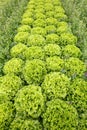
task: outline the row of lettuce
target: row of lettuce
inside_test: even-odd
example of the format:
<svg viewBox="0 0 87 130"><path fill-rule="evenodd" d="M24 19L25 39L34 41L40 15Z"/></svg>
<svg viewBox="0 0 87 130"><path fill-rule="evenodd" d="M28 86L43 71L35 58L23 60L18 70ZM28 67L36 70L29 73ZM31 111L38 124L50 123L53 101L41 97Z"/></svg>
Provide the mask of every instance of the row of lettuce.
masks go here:
<svg viewBox="0 0 87 130"><path fill-rule="evenodd" d="M71 30L67 23L67 17L63 8L59 0L30 0L22 17L21 25L18 27L18 31L14 38L15 45L10 50L11 59L4 64L3 70L4 76L0 77L0 116L0 129L3 130L7 129L11 130L15 130L19 129L24 130L24 129L37 130L61 130L65 129L70 130L86 130L87 112L86 108L87 94L86 95L87 89L87 82L83 79L86 68L82 60L82 54L80 50L76 45L77 41L77 37L73 35Z"/></svg>
<svg viewBox="0 0 87 130"><path fill-rule="evenodd" d="M28 0L24 1L25 0L2 0L4 1L0 1L0 76L4 74L3 73L2 69L5 62L10 58L9 53L10 48L14 45L13 39L16 33L17 33L17 29L20 23L21 17L21 16L23 13L25 9L25 7L28 2Z"/></svg>

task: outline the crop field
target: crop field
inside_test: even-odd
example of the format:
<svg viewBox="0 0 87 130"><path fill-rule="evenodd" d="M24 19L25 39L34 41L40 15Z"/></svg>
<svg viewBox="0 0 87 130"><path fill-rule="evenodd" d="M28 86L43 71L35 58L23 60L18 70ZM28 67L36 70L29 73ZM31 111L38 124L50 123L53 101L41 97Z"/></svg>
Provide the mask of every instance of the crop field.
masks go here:
<svg viewBox="0 0 87 130"><path fill-rule="evenodd" d="M0 130L87 130L87 0L76 0L78 1L72 0L0 0Z"/></svg>

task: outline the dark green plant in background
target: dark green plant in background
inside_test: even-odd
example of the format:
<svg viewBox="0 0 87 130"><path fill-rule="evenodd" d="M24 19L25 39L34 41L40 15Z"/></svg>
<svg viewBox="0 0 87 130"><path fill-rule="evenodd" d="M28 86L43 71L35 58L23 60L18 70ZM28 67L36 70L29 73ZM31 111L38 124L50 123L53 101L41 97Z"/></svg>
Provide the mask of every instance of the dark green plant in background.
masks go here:
<svg viewBox="0 0 87 130"><path fill-rule="evenodd" d="M87 0L61 0L62 2L62 4L65 10L68 17L68 21L70 26L71 26L72 31L74 34L75 35L76 35L78 39L77 46L82 50L83 54L83 58L85 62L86 66L87 64ZM84 75L87 77L87 74Z"/></svg>
<svg viewBox="0 0 87 130"><path fill-rule="evenodd" d="M0 75L2 75L3 74L2 69L5 62L6 61L10 58L9 51L10 53L10 49L14 44L13 40L15 33L16 35L17 29L17 28L19 25L21 20L21 16L23 13L25 9L26 3L27 5L28 0L24 1L26 0L7 0L2 3L4 3L3 6L0 6Z"/></svg>

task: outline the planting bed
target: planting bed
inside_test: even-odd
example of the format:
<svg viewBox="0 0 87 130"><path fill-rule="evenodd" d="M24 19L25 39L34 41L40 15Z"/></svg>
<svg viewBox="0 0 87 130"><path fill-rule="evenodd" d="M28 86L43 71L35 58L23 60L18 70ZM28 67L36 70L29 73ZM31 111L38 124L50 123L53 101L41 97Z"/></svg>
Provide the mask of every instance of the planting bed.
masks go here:
<svg viewBox="0 0 87 130"><path fill-rule="evenodd" d="M84 79L84 72L86 71L86 67L82 59L82 53L80 49L76 46L77 42L77 37L72 33L71 29L68 24L67 19L68 19L63 8L60 0L30 0L22 17L21 23L17 30L17 34L14 37L14 46L11 47L10 52L10 59L5 62L3 69L3 75L0 79L0 130L60 130L86 130L87 126L87 83Z"/></svg>

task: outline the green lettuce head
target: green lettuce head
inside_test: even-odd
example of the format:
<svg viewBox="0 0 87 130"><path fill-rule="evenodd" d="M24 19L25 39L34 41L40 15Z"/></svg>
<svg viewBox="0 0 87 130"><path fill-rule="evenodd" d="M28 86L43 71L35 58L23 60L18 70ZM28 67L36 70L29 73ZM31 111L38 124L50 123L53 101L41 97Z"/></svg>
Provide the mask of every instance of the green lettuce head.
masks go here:
<svg viewBox="0 0 87 130"><path fill-rule="evenodd" d="M28 40L29 34L28 32L19 32L15 35L14 40L15 42L20 43L20 42L26 44Z"/></svg>
<svg viewBox="0 0 87 130"><path fill-rule="evenodd" d="M65 98L67 94L70 83L69 78L63 74L62 74L58 72L52 72L46 75L44 80L42 84L42 88L44 93L45 93L48 100L54 99L57 98Z"/></svg>
<svg viewBox="0 0 87 130"><path fill-rule="evenodd" d="M57 29L57 33L58 35L62 35L64 33L68 33L72 30L67 26L63 26L65 25L58 27Z"/></svg>
<svg viewBox="0 0 87 130"><path fill-rule="evenodd" d="M61 7L63 6L55 6L54 9L55 7L54 12L59 13L65 13L65 10Z"/></svg>
<svg viewBox="0 0 87 130"><path fill-rule="evenodd" d="M87 128L87 111L86 109L85 113L82 113L79 118L78 130L86 130Z"/></svg>
<svg viewBox="0 0 87 130"><path fill-rule="evenodd" d="M38 59L39 59L43 60L44 58L44 53L42 48L38 46L31 46L33 47L29 47L24 53L24 57L29 60Z"/></svg>
<svg viewBox="0 0 87 130"><path fill-rule="evenodd" d="M27 44L29 46L43 46L47 43L45 43L45 38L42 36L37 34L33 34L29 36Z"/></svg>
<svg viewBox="0 0 87 130"><path fill-rule="evenodd" d="M46 37L46 43L49 44L59 44L60 43L60 39L58 35L56 34L48 34Z"/></svg>
<svg viewBox="0 0 87 130"><path fill-rule="evenodd" d="M32 28L31 33L32 34L38 34L44 36L46 35L46 30L44 28L40 27L34 27L36 28Z"/></svg>
<svg viewBox="0 0 87 130"><path fill-rule="evenodd" d="M78 116L77 112L75 108L69 104L66 103L66 102L59 99L56 99L52 100L48 102L47 103L47 107L45 113L43 115L43 125L45 130L76 130L78 125Z"/></svg>
<svg viewBox="0 0 87 130"><path fill-rule="evenodd" d="M60 13L54 12L54 18L58 20L56 21L62 22L63 21L67 21L67 15L63 13Z"/></svg>
<svg viewBox="0 0 87 130"><path fill-rule="evenodd" d="M19 74L22 72L23 63L24 63L21 59L17 58L12 58L12 59L6 62L4 66L3 71L5 74L13 73L18 75Z"/></svg>
<svg viewBox="0 0 87 130"><path fill-rule="evenodd" d="M23 26L24 25L27 25L32 26L34 21L33 18L32 18L26 17L28 18L23 18L21 22Z"/></svg>
<svg viewBox="0 0 87 130"><path fill-rule="evenodd" d="M55 56L60 56L61 54L61 49L59 45L55 44L47 44L49 45L45 45L44 48L45 55L46 57Z"/></svg>
<svg viewBox="0 0 87 130"><path fill-rule="evenodd" d="M87 102L86 104L87 100L87 82L81 78L77 78L73 80L70 86L69 92L67 98L67 100L71 102L74 107L76 108L79 113L79 115L80 115L85 112L86 112L87 104L86 106Z"/></svg>
<svg viewBox="0 0 87 130"><path fill-rule="evenodd" d="M55 6L61 6L61 4L60 0L52 0L53 3L51 3Z"/></svg>
<svg viewBox="0 0 87 130"><path fill-rule="evenodd" d="M63 59L59 58L61 57L54 56L52 57L50 57L46 58L46 67L48 71L48 72L55 71L62 71L64 67L64 63Z"/></svg>
<svg viewBox="0 0 87 130"><path fill-rule="evenodd" d="M46 70L45 63L42 61L38 59L33 59L35 60L28 61L27 60L23 70L23 73L25 81L29 84L37 84L37 85L42 83L45 75L46 74Z"/></svg>
<svg viewBox="0 0 87 130"><path fill-rule="evenodd" d="M5 130L9 129L9 126L11 122L13 119L13 107L12 103L8 102L6 103L0 104L0 130Z"/></svg>
<svg viewBox="0 0 87 130"><path fill-rule="evenodd" d="M15 100L15 104L14 104L16 109L16 113L18 116L28 118L26 117L38 118L40 116L44 109L44 96L43 96L41 91L41 87L32 85L28 86L26 86L19 90L16 96Z"/></svg>
<svg viewBox="0 0 87 130"><path fill-rule="evenodd" d="M42 130L42 127L39 121L38 120L28 119L22 120L24 119L19 118L15 118L12 123L11 122L10 129L8 130L18 130L16 129L22 130L26 129L27 130Z"/></svg>
<svg viewBox="0 0 87 130"><path fill-rule="evenodd" d="M31 30L31 27L27 25L22 25L18 28L18 32L29 32L30 34Z"/></svg>
<svg viewBox="0 0 87 130"><path fill-rule="evenodd" d="M53 11L54 8L52 3L50 1L49 3L45 3L44 6L45 12L52 11Z"/></svg>
<svg viewBox="0 0 87 130"><path fill-rule="evenodd" d="M45 20L41 19L36 19L33 24L33 27L43 27L43 29L46 25L46 24Z"/></svg>
<svg viewBox="0 0 87 130"><path fill-rule="evenodd" d="M72 34L68 33L63 33L65 34L61 34L60 39L60 44L61 46L68 45L75 45L77 42L77 37Z"/></svg>
<svg viewBox="0 0 87 130"><path fill-rule="evenodd" d="M10 51L11 55L11 57L24 59L24 54L23 53L27 51L27 46L21 43L18 43L18 44L12 47Z"/></svg>
<svg viewBox="0 0 87 130"><path fill-rule="evenodd" d="M58 21L57 20L56 18L50 17L46 19L46 23L47 27L49 25L55 25L56 26Z"/></svg>
<svg viewBox="0 0 87 130"><path fill-rule="evenodd" d="M63 47L63 55L65 58L74 57L80 58L82 54L79 48L74 45L66 45L64 49Z"/></svg>
<svg viewBox="0 0 87 130"><path fill-rule="evenodd" d="M46 18L53 17L54 17L54 11L47 11L46 14Z"/></svg>
<svg viewBox="0 0 87 130"><path fill-rule="evenodd" d="M56 32L56 27L53 25L49 25L45 27L45 29L47 33L47 34L51 34L51 33L55 34Z"/></svg>
<svg viewBox="0 0 87 130"><path fill-rule="evenodd" d="M22 88L22 83L21 79L17 76L16 76L13 74L7 74L7 75L0 77L0 91L2 94L1 98L2 97L4 99L3 97L6 92L6 96L10 99L13 99L15 95L20 88Z"/></svg>
<svg viewBox="0 0 87 130"><path fill-rule="evenodd" d="M23 15L22 18L25 19L26 18L33 17L33 13L32 10L34 9L30 10L27 9Z"/></svg>
<svg viewBox="0 0 87 130"><path fill-rule="evenodd" d="M69 60L68 58L66 62L65 60L65 68L66 74L70 77L75 78L77 76L82 77L83 76L86 69L86 67L83 61L79 60L78 58L70 57Z"/></svg>
<svg viewBox="0 0 87 130"><path fill-rule="evenodd" d="M40 12L35 14L35 19L43 19L43 20L47 17L42 13Z"/></svg>
<svg viewBox="0 0 87 130"><path fill-rule="evenodd" d="M44 15L45 11L43 7L44 6L37 5L39 6L35 6L37 7L34 11L35 14L43 13ZM41 17L40 19L42 19ZM43 26L43 25L42 24L42 26Z"/></svg>

